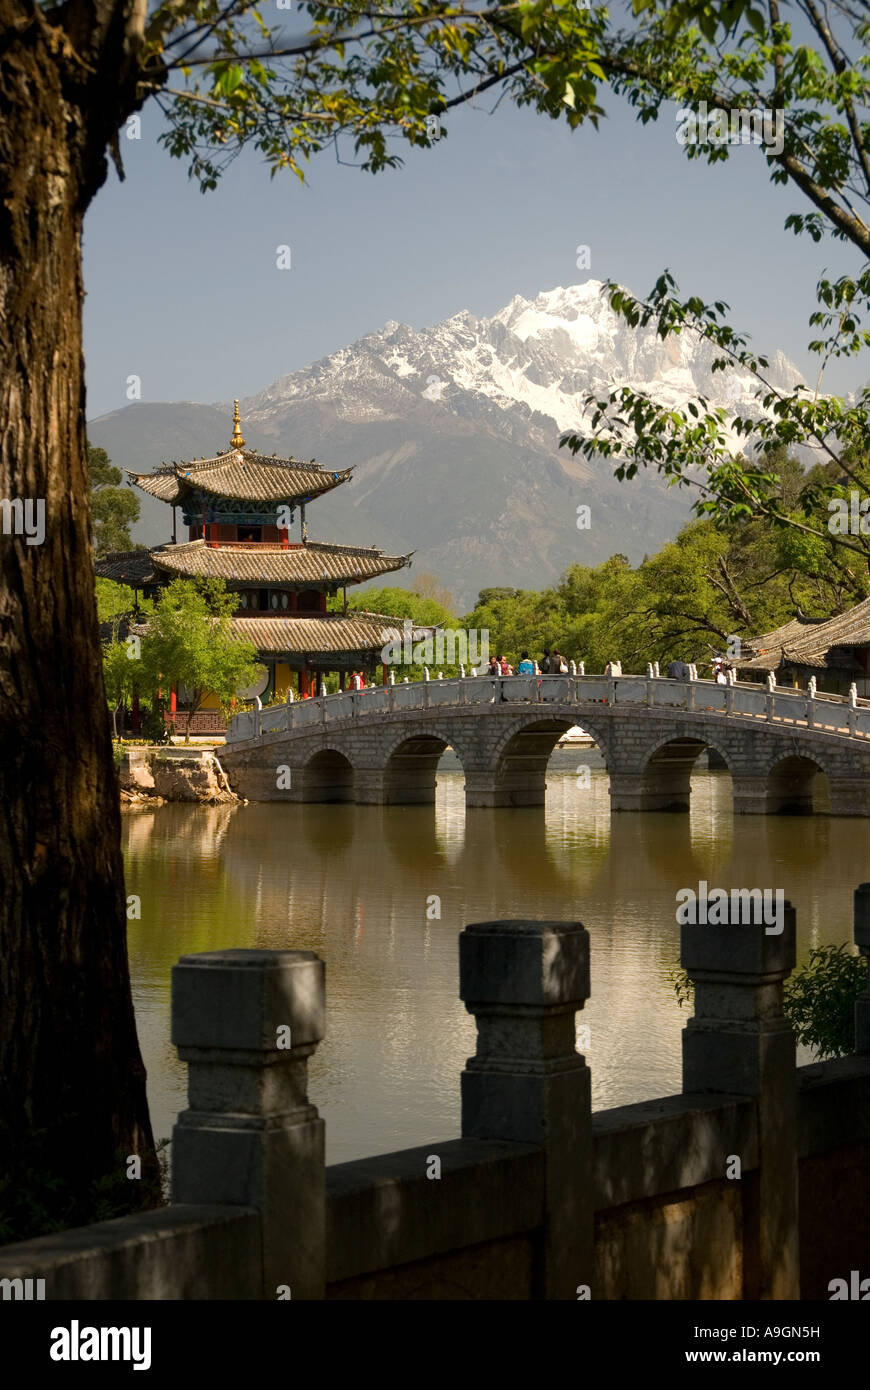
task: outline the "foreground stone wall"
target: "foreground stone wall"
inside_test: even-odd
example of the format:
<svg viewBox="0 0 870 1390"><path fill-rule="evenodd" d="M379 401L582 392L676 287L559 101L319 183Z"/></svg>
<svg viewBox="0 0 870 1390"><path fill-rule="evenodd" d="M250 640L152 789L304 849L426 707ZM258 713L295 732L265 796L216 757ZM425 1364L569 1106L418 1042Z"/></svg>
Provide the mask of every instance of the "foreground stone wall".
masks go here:
<svg viewBox="0 0 870 1390"><path fill-rule="evenodd" d="M680 956L695 986L695 1013L684 1032L683 1091L677 1096L591 1114L589 1071L574 1045L574 1016L589 994L587 933L578 922L500 921L467 927L460 939L460 993L477 1021L478 1047L462 1075L462 1138L324 1168L322 1122L307 1095L307 1063L324 1031L324 965L312 952L224 951L183 958L173 972L173 1038L188 1066L190 1106L179 1118L174 1137L173 1204L166 1209L0 1249L0 1280L45 1278L46 1298L477 1299L825 1299L832 1280L870 1274L870 988L857 1003L856 1055L796 1070L794 1039L782 1013L782 985L794 962L795 917L788 907L780 937L733 921L721 927L683 927ZM856 893L855 938L864 955L870 953L870 884Z"/></svg>

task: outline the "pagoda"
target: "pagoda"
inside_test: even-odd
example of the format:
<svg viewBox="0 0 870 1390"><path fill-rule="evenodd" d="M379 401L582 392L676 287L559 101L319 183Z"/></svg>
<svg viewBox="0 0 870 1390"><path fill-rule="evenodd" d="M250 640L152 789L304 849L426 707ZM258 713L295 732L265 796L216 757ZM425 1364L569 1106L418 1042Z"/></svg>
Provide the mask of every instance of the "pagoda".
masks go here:
<svg viewBox="0 0 870 1390"><path fill-rule="evenodd" d="M263 701L315 695L326 673L337 673L343 690L350 672L363 671L373 678L382 648L401 634L397 618L347 608L346 588L410 565L412 555L390 556L377 549L312 540L308 535L306 509L311 502L349 480L353 468L335 471L315 463L263 455L246 448L236 399L231 445L213 457L166 465L147 475L126 470L132 483L173 507L172 541L150 549L110 554L96 563L96 575L125 584L149 598L173 579L221 578L238 599L232 621L233 631L253 644L268 676L245 696L259 695ZM195 716L190 732L214 732L224 727L215 699ZM172 689L169 718L181 731L187 726L178 702L185 692ZM327 598L342 591L344 612L327 612ZM177 540L177 510L188 538Z"/></svg>

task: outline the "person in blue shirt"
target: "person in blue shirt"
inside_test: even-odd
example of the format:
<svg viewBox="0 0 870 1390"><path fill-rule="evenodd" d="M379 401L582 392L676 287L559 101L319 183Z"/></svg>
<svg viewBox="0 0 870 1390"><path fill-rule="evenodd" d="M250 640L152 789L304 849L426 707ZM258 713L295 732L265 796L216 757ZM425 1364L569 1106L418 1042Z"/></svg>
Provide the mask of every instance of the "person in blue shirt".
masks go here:
<svg viewBox="0 0 870 1390"><path fill-rule="evenodd" d="M521 654L521 659L518 668L518 674L525 675L527 674L531 675L535 674L535 667L527 652L523 651Z"/></svg>

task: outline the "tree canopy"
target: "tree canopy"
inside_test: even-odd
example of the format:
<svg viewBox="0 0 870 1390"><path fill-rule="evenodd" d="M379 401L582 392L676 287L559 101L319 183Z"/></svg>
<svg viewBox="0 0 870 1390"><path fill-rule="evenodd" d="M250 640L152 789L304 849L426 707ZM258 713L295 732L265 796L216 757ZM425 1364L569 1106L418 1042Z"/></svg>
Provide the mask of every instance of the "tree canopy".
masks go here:
<svg viewBox="0 0 870 1390"><path fill-rule="evenodd" d="M97 559L113 551L126 551L134 548L129 528L140 518L140 501L131 490L122 486L122 471L113 466L106 451L88 443L87 450L91 513L93 529L94 552Z"/></svg>
<svg viewBox="0 0 870 1390"><path fill-rule="evenodd" d="M223 710L228 711L240 690L251 685L264 669L255 662L256 649L252 643L238 638L232 632L231 617L236 605L236 595L227 592L223 580L192 581L176 579L167 586L156 601L148 620L148 631L141 641L142 684L154 689L180 683L187 688L190 719L200 708L209 692L217 697ZM189 719L185 740L189 741L190 725Z"/></svg>

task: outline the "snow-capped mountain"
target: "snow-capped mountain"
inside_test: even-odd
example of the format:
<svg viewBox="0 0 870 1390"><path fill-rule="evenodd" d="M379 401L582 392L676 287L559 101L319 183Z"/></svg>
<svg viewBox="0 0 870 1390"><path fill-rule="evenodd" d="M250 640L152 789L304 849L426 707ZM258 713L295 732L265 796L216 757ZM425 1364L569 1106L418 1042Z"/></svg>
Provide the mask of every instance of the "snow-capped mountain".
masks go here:
<svg viewBox="0 0 870 1390"><path fill-rule="evenodd" d="M581 427L583 397L625 384L648 391L669 408L681 407L690 397L700 393L723 405L753 408L754 381L748 374L715 374L710 370L717 351L687 333L662 341L653 327L633 330L611 310L600 281L590 280L580 285L540 293L533 302L518 296L491 318L476 318L466 310L422 331L394 322L303 371L282 378L244 404L251 417L266 419L296 398L329 395L339 379L349 390L348 409L360 409L356 394L369 375L384 371L407 389L462 413L470 410L472 398L490 419L489 402L505 413L519 409L526 418L537 416L560 431ZM771 363L770 380L785 388L798 378L797 369L779 352Z"/></svg>
<svg viewBox="0 0 870 1390"><path fill-rule="evenodd" d="M570 562L595 565L617 550L637 560L673 536L687 517L691 499L685 490L670 490L652 473L620 485L605 460L594 465L559 448L560 434L583 425L583 398L623 384L650 391L664 405L676 408L698 393L730 409L753 410L753 379L710 372L716 350L687 334L661 341L653 328L633 330L613 313L598 281L541 293L532 301L517 296L492 318L477 318L466 310L422 331L394 322L242 401L242 418L248 446L355 469L353 483L318 502L309 519L311 536L416 551L416 567L436 572L463 608L472 604L480 587L504 584L539 588L554 581ZM139 405L92 422L89 435L120 465L149 469L165 458L191 458L225 447L230 406ZM143 498L142 540L166 539L166 509ZM799 378L797 370L778 353L767 376L783 388ZM577 531L578 505L591 505L591 529Z"/></svg>

